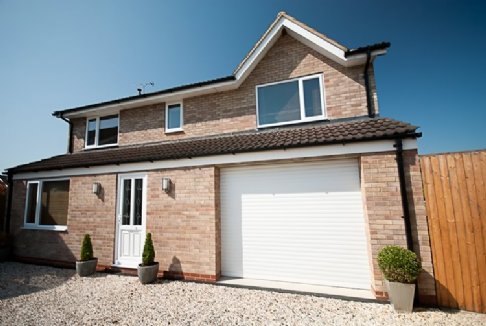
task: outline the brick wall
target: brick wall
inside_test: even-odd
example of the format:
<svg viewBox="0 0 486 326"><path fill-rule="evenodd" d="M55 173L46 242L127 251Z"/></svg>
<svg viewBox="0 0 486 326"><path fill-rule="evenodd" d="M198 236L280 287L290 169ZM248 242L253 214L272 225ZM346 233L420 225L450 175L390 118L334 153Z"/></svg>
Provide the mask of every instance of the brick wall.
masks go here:
<svg viewBox="0 0 486 326"><path fill-rule="evenodd" d="M364 204L369 232L369 251L371 260L373 283L373 288L378 296L384 295L385 290L382 275L377 264L377 254L386 245L398 245L406 248L406 239L398 171L395 152L389 153L365 154L361 155L361 175ZM407 194L409 198L411 215L412 230L414 242L414 248L422 262L424 270L419 277L419 297L421 302L429 304L434 303L435 293L430 247L421 179L418 161L418 156L415 150L404 151L404 162L406 174Z"/></svg>
<svg viewBox="0 0 486 326"><path fill-rule="evenodd" d="M152 232L156 256L160 264L160 270L169 271L173 276L181 273L200 274L202 279L212 276L214 280L218 271L219 257L217 257L217 224L215 203L216 199L216 168L212 167L178 169L152 172L148 174L147 232ZM173 190L167 194L161 188L161 181L163 177L170 177L173 183Z"/></svg>
<svg viewBox="0 0 486 326"><path fill-rule="evenodd" d="M184 99L184 131L179 133L164 134L165 103L121 111L119 144L124 145L208 135L254 129L256 128L256 103L255 86L261 84L318 73L324 73L324 90L327 114L330 119L367 115L367 112L363 73L364 65L346 68L338 64L308 47L286 34L281 37L237 90L222 92ZM86 118L73 119L73 140L74 150L78 151L84 148ZM370 82L377 110L376 89L372 65L370 71Z"/></svg>
<svg viewBox="0 0 486 326"><path fill-rule="evenodd" d="M219 217L215 203L219 194L219 180L217 167L204 167L148 172L147 232L152 232L156 254L156 258L159 262L161 271L169 271L175 276L184 274L187 278L214 281L220 269L219 254ZM69 230L61 232L55 231L22 229L26 187L26 182L17 181L14 186L14 195L11 230L15 237L14 254L19 257L28 257L63 262L73 262L79 258L80 245L85 232L91 235L95 255L99 260L100 265L111 266L114 258L117 174L73 177L70 182L70 199L67 225ZM161 188L161 179L166 176L171 178L174 186L173 191L167 195ZM96 181L102 185L101 195L92 194L92 185Z"/></svg>
<svg viewBox="0 0 486 326"><path fill-rule="evenodd" d="M436 304L434 273L427 218L421 171L420 167L419 158L417 151L404 151L404 158L405 176L407 188L407 194L410 205L410 216L412 227L413 246L422 263L423 272L419 276L418 280L419 286L419 293L422 303L431 304Z"/></svg>
<svg viewBox="0 0 486 326"><path fill-rule="evenodd" d="M80 247L84 234L89 233L91 236L95 256L99 258L99 264L106 265L111 265L113 261L113 248L115 233L117 174L111 174L110 175L88 176L72 177L70 183L70 201L68 215L68 236L66 242L79 260ZM100 183L102 187L100 195L92 194L92 185L96 182Z"/></svg>
<svg viewBox="0 0 486 326"><path fill-rule="evenodd" d="M49 260L72 262L79 258L81 244L84 234L88 233L91 235L95 256L99 258L99 263L105 265L111 265L113 258L113 254L115 206L116 175L104 175L102 176L94 176L72 177L70 181L69 206L67 225L69 230L65 231L30 230L22 229L26 190L26 182L16 181L14 185L14 193L12 207L11 231L15 239L14 255L24 257L31 257ZM100 182L103 186L102 194L98 196L92 193L92 182Z"/></svg>

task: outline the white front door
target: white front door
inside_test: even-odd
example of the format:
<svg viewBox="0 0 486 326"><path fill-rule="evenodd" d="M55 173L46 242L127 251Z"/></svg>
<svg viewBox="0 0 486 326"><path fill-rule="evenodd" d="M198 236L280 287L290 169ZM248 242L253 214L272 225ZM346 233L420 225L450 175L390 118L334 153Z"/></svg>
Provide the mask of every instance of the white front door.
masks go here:
<svg viewBox="0 0 486 326"><path fill-rule="evenodd" d="M147 174L128 174L126 175L120 175L118 179L117 227L117 234L116 239L117 241L115 265L125 267L136 268L141 261L143 246L145 238L146 220L146 192Z"/></svg>

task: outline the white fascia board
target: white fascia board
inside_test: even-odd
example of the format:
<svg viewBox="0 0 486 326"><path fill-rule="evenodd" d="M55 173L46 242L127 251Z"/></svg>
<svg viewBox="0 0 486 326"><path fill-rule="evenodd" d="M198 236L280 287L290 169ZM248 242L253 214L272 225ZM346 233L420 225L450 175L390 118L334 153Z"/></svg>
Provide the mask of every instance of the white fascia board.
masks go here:
<svg viewBox="0 0 486 326"><path fill-rule="evenodd" d="M214 165L218 166L232 164L262 163L266 161L283 160L305 158L324 158L328 156L366 153L395 151L394 144L394 140L382 140L378 141L359 142L355 143L326 145L287 149L242 153L219 155L173 160L168 160L149 162L129 163L127 164L96 166L88 168L72 168L61 170L19 173L13 176L13 180L24 180L89 175L135 172L165 169L182 168ZM405 139L403 142L403 150L417 149L417 143L415 139Z"/></svg>
<svg viewBox="0 0 486 326"><path fill-rule="evenodd" d="M252 52L250 56L246 58L243 64L236 72L235 70L235 76L237 80L244 78L247 72L249 73L256 65L271 46L277 40L281 33L285 19L286 18L281 18L277 23L273 25L272 29L267 33L265 37L260 43L256 49Z"/></svg>
<svg viewBox="0 0 486 326"><path fill-rule="evenodd" d="M283 25L288 28L292 36L296 37L305 44L317 50L322 54L331 59L345 65L348 60L345 56L345 51L344 51L331 43L325 40L295 23L291 21L286 19Z"/></svg>
<svg viewBox="0 0 486 326"><path fill-rule="evenodd" d="M295 38L307 46L315 50L334 61L344 66L351 66L364 63L366 59L366 55L358 55L347 58L345 55L345 51L292 21L282 16L279 21L274 25L257 47L238 69L235 73L237 80L243 79L249 74L262 58L268 50L275 42L281 34L282 29L286 28L291 36ZM377 51L372 53L373 56L378 55Z"/></svg>

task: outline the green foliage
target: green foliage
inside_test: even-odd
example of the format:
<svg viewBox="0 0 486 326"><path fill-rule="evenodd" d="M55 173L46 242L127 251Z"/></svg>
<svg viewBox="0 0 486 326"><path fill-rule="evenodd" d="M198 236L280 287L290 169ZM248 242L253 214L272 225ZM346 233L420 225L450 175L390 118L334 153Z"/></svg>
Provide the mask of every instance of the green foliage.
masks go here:
<svg viewBox="0 0 486 326"><path fill-rule="evenodd" d="M142 262L144 266L152 265L154 263L155 253L152 239L151 238L151 233L147 233L144 245L142 257Z"/></svg>
<svg viewBox="0 0 486 326"><path fill-rule="evenodd" d="M378 253L378 265L384 276L387 281L405 283L413 283L418 276L421 270L421 264L415 253L411 251L398 246L386 246Z"/></svg>
<svg viewBox="0 0 486 326"><path fill-rule="evenodd" d="M93 250L90 236L89 234L85 234L85 235L82 242L80 258L81 258L81 261L85 261L93 259Z"/></svg>

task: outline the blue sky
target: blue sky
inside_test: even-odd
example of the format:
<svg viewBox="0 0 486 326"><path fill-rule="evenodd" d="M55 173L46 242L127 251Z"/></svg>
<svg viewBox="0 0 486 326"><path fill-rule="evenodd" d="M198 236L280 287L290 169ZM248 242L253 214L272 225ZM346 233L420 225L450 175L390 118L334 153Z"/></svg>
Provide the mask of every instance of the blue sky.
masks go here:
<svg viewBox="0 0 486 326"><path fill-rule="evenodd" d="M421 127L423 135L419 142L419 153L428 153L486 148L486 18L485 1L322 1L175 1L171 3L163 1L0 1L0 171L8 167L64 153L67 145L67 123L50 116L53 111L134 95L140 83L152 81L155 85L150 91L229 75L274 19L279 11L284 11L348 47L356 47L389 40L393 45L387 55L377 59L375 66L381 115L410 122Z"/></svg>

